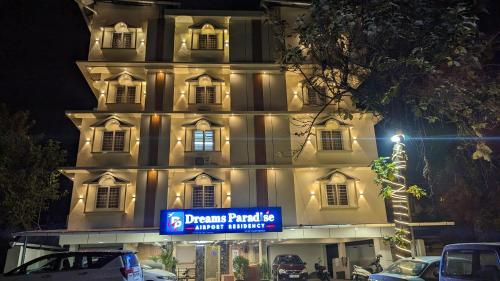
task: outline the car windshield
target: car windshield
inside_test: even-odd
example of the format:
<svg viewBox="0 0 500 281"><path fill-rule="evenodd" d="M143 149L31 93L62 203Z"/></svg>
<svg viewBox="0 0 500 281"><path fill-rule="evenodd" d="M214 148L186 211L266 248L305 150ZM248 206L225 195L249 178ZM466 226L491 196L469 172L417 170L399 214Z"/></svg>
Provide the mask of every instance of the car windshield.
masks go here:
<svg viewBox="0 0 500 281"><path fill-rule="evenodd" d="M301 264L303 263L300 257L293 255L289 255L285 256L281 256L278 260L278 264Z"/></svg>
<svg viewBox="0 0 500 281"><path fill-rule="evenodd" d="M401 260L394 263L388 267L385 271L385 272L395 274L409 276L416 276L420 275L427 266L428 264L424 262L413 260Z"/></svg>

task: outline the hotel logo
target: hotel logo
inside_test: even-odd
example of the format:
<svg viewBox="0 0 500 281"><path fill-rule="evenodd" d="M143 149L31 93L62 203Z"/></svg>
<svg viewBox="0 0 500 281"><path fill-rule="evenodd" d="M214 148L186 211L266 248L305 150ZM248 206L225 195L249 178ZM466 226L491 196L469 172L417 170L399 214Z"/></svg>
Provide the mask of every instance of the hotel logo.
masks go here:
<svg viewBox="0 0 500 281"><path fill-rule="evenodd" d="M168 232L183 232L184 230L184 212L174 211L176 212L169 212L168 215L168 219L167 228Z"/></svg>

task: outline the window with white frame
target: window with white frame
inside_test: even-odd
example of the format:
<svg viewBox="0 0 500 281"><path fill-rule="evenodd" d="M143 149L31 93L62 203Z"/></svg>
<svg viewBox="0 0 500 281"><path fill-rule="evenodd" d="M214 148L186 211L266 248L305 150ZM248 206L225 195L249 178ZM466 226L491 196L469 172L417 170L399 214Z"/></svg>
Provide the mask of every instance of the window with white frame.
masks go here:
<svg viewBox="0 0 500 281"><path fill-rule="evenodd" d="M193 139L193 144L192 146L194 151L214 151L215 146L214 135L214 131L212 130L193 130L193 134L192 141Z"/></svg>
<svg viewBox="0 0 500 281"><path fill-rule="evenodd" d="M223 45L224 38L224 31L223 27L216 25L215 26L209 23L206 23L201 26L200 24L196 24L190 27L192 30L191 45L191 49L196 50L224 50L224 43Z"/></svg>
<svg viewBox="0 0 500 281"><path fill-rule="evenodd" d="M125 149L125 138L126 132L121 130L119 131L104 131L103 133L102 146L102 151L106 151L115 152L124 151Z"/></svg>
<svg viewBox="0 0 500 281"><path fill-rule="evenodd" d="M129 103L136 103L136 95L137 87L135 86L131 86L117 85L116 88L115 99L115 103L122 103L120 104Z"/></svg>
<svg viewBox="0 0 500 281"><path fill-rule="evenodd" d="M102 30L102 37L103 43L102 47L105 49L136 49L137 32L137 28L129 27L123 22L119 22L113 26L103 27Z"/></svg>
<svg viewBox="0 0 500 281"><path fill-rule="evenodd" d="M326 196L327 202L326 202L328 206L347 206L349 205L348 196L348 192L347 185L345 184L327 184L325 188L326 190Z"/></svg>
<svg viewBox="0 0 500 281"><path fill-rule="evenodd" d="M120 208L121 188L120 186L98 186L97 188L96 201L95 209L116 209Z"/></svg>
<svg viewBox="0 0 500 281"><path fill-rule="evenodd" d="M344 149L343 145L342 132L339 130L324 130L320 132L321 138L321 149L324 150L331 151L338 150L342 150Z"/></svg>
<svg viewBox="0 0 500 281"><path fill-rule="evenodd" d="M195 100L197 104L212 104L216 103L216 86L196 86L195 89L196 91L195 96Z"/></svg>
<svg viewBox="0 0 500 281"><path fill-rule="evenodd" d="M133 35L135 35L131 32L113 32L112 37L112 42L111 47L114 48L132 48L133 44Z"/></svg>
<svg viewBox="0 0 500 281"><path fill-rule="evenodd" d="M199 185L195 185L193 186L192 195L192 207L195 208L211 208L215 207L215 186L211 185L203 186Z"/></svg>

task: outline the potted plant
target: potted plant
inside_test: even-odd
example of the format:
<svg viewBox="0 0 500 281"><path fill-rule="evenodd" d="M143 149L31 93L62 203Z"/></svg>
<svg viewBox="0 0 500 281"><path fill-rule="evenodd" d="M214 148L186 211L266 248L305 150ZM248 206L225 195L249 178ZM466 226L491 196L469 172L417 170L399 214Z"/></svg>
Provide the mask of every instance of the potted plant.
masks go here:
<svg viewBox="0 0 500 281"><path fill-rule="evenodd" d="M233 259L233 271L235 279L241 281L246 279L248 271L249 265L249 260L241 256L238 256Z"/></svg>
<svg viewBox="0 0 500 281"><path fill-rule="evenodd" d="M259 265L259 274L260 280L271 280L271 272L269 264L267 261L268 260L262 260L264 261L260 264Z"/></svg>
<svg viewBox="0 0 500 281"><path fill-rule="evenodd" d="M173 245L169 244L165 244L167 245L162 246L162 252L159 256L155 257L151 257L151 260L162 263L164 267L164 270L174 273L175 273L177 262L178 262L176 258L174 257L173 252Z"/></svg>

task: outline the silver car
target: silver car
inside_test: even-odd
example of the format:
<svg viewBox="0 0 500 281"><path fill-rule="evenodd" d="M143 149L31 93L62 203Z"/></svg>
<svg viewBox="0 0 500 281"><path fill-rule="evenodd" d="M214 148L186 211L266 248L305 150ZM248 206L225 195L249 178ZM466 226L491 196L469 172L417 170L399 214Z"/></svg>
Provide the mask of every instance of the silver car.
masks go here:
<svg viewBox="0 0 500 281"><path fill-rule="evenodd" d="M100 281L144 281L142 271L135 253L128 251L98 251L90 252L69 252L50 254L33 260L14 269L0 277L0 280L11 281L26 280L39 281L81 281L85 280Z"/></svg>

